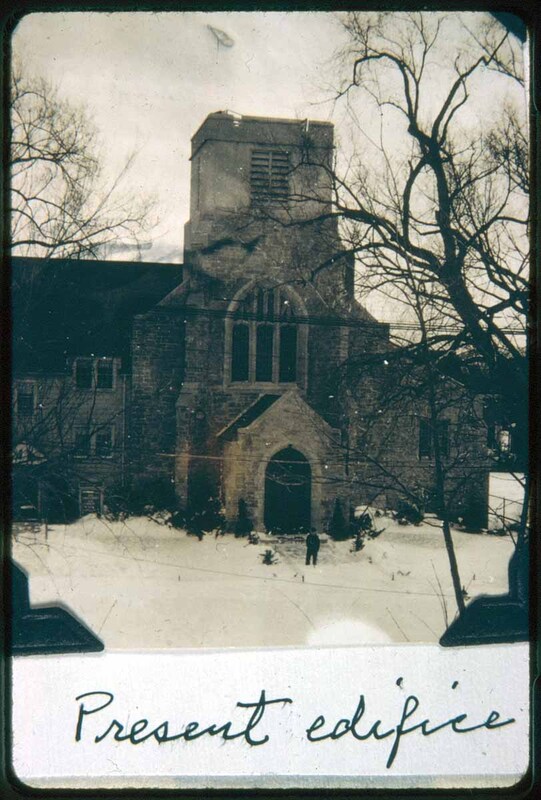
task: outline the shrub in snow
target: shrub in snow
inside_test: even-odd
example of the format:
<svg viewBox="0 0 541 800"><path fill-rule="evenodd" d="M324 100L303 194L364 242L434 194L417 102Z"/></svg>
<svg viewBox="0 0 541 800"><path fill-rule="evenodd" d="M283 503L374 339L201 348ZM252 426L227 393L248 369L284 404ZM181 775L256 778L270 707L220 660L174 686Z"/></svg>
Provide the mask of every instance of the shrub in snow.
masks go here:
<svg viewBox="0 0 541 800"><path fill-rule="evenodd" d="M126 485L115 485L106 489L104 499L107 517L111 519L121 519L127 516L138 516L147 515L151 516L157 512L168 511L175 511L177 507L177 501L174 490L174 486L170 479L162 478L139 478Z"/></svg>
<svg viewBox="0 0 541 800"><path fill-rule="evenodd" d="M174 485L170 479L162 478L143 478L134 482L131 488L132 503L142 502L153 511L175 510L177 506L177 501L174 489Z"/></svg>
<svg viewBox="0 0 541 800"><path fill-rule="evenodd" d="M469 532L481 532L486 524L486 510L483 504L469 503L468 505L460 509L454 517L454 520L458 521L463 529Z"/></svg>
<svg viewBox="0 0 541 800"><path fill-rule="evenodd" d="M266 549L264 553L261 553L263 564L268 565L273 565L277 563L278 559L276 553L271 549Z"/></svg>
<svg viewBox="0 0 541 800"><path fill-rule="evenodd" d="M124 485L116 484L106 488L104 495L104 505L105 517L110 520L121 520L128 516L128 495L129 489Z"/></svg>
<svg viewBox="0 0 541 800"><path fill-rule="evenodd" d="M150 509L149 514L152 520L158 524L163 525L170 525L172 515L170 511L163 510L157 511Z"/></svg>
<svg viewBox="0 0 541 800"><path fill-rule="evenodd" d="M364 546L366 540L375 538L384 532L385 528L376 529L374 523L374 519L371 513L367 511L362 513L350 523L350 529L352 529L355 540L351 552L360 551Z"/></svg>
<svg viewBox="0 0 541 800"><path fill-rule="evenodd" d="M75 488L63 475L45 472L40 481L42 500L41 516L51 523L68 524L76 520L79 516L78 492ZM13 479L13 510L14 518L17 518L18 505L28 505L28 494L32 496L28 489L28 484L23 483L22 488L20 477L21 470L14 470Z"/></svg>
<svg viewBox="0 0 541 800"><path fill-rule="evenodd" d="M350 537L350 528L345 519L340 500L337 498L334 505L333 512L329 525L328 531L332 538L336 540L343 540Z"/></svg>
<svg viewBox="0 0 541 800"><path fill-rule="evenodd" d="M518 522L514 522L509 525L505 525L500 528L491 528L486 532L493 536L510 536L514 539L520 531L520 525Z"/></svg>
<svg viewBox="0 0 541 800"><path fill-rule="evenodd" d="M184 512L179 510L172 513L169 518L169 523L173 528L177 529L181 529L185 527L186 523L186 516Z"/></svg>
<svg viewBox="0 0 541 800"><path fill-rule="evenodd" d="M202 512L198 511L193 511L187 516L186 523L186 530L188 534L192 535L196 535L200 542L204 535L204 531L202 525Z"/></svg>
<svg viewBox="0 0 541 800"><path fill-rule="evenodd" d="M206 532L215 531L219 533L224 533L226 526L226 522L223 508L219 498L210 496L204 505L201 511L201 524L202 530Z"/></svg>
<svg viewBox="0 0 541 800"><path fill-rule="evenodd" d="M253 525L248 513L246 502L243 498L240 498L238 502L238 512L234 530L236 536L239 537L249 535L253 529Z"/></svg>
<svg viewBox="0 0 541 800"><path fill-rule="evenodd" d="M364 539L370 537L375 528L371 514L367 511L362 511L358 515L352 507L350 510L349 535L355 539L351 552L360 551L364 546Z"/></svg>
<svg viewBox="0 0 541 800"><path fill-rule="evenodd" d="M358 531L368 533L373 530L374 526L373 520L371 514L365 511L357 520Z"/></svg>
<svg viewBox="0 0 541 800"><path fill-rule="evenodd" d="M400 524L411 524L418 525L424 520L424 514L419 505L418 505L410 499L402 498L398 503L395 516L397 520Z"/></svg>
<svg viewBox="0 0 541 800"><path fill-rule="evenodd" d="M215 531L217 534L224 533L226 529L226 523L222 505L219 498L211 496L205 499L200 495L186 510L184 517L184 522L186 529L189 534L196 535L201 540L204 534Z"/></svg>

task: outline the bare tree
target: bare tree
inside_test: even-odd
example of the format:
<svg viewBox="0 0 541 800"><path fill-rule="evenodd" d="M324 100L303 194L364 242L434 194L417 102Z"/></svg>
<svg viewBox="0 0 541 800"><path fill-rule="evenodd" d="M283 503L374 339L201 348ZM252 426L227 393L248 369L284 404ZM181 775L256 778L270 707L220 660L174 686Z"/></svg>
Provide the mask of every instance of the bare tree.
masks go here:
<svg viewBox="0 0 541 800"><path fill-rule="evenodd" d="M404 504L421 519L425 510L436 512L441 522L458 612L464 611L464 592L452 538L451 521L462 523L469 529L481 528L484 515L482 500L484 479L489 462L485 445L482 402L454 380L442 376L438 364L438 353L428 346L431 330L424 317L428 304L425 298L417 298L416 310L421 333L420 341L408 348L391 346L383 352L360 353L346 362L336 376L337 398L342 410L341 419L342 438L333 442L335 448L341 449L347 467L344 479L352 496L357 489L369 506L377 506L384 500L389 507L398 509ZM359 396L365 398L361 407L358 401Z"/></svg>
<svg viewBox="0 0 541 800"><path fill-rule="evenodd" d="M435 388L438 380L450 377L464 387L466 398L490 398L494 415L512 421L524 468L526 463L528 375L527 360L527 319L529 294L528 191L528 138L520 42L495 20L485 17L425 13L405 14L349 14L343 19L349 42L340 55L345 77L337 93L337 102L345 102L357 137L367 148L331 170L334 190L334 216L338 218L343 240L357 258L357 290L365 294L378 291L406 315L412 327L399 337L403 356L420 366L426 381L429 418L433 430L435 483L458 608L462 612L464 605L450 530L447 503L449 465L442 456L437 430L439 411ZM498 107L497 120L478 129L472 111L478 98L493 91ZM522 545L526 534L526 515L522 515Z"/></svg>
<svg viewBox="0 0 541 800"><path fill-rule="evenodd" d="M317 282L327 272L342 268L348 253L356 258L356 296L380 292L400 312L409 308L404 325L394 327L395 341L401 326L405 331L400 343L409 346L421 337L414 298L421 298L438 324L427 327L427 345L438 350L438 368L476 393L498 397L525 429L527 385L527 321L529 294L529 211L528 136L521 41L488 14L352 12L341 18L349 40L337 58L342 79L334 101L348 121L355 151L338 157L334 165L321 158L306 132L301 161L294 169L325 172L334 197L332 205L305 181L302 192L261 209L259 217L306 234L318 230L319 262L316 254L298 280ZM498 112L486 120L476 114L480 101L488 111L487 95ZM252 214L249 225L237 226L247 239L258 230ZM314 213L296 214L296 207L303 205ZM213 248L232 242L231 238L213 243ZM346 140L337 148L339 153L348 149ZM327 233L327 247L320 246Z"/></svg>
<svg viewBox="0 0 541 800"><path fill-rule="evenodd" d="M66 348L73 334L66 308L82 308L86 301L72 284L72 266L66 259L96 258L120 248L136 253L154 222L154 201L147 197L135 197L122 189L133 163L135 154L129 156L119 174L108 182L103 179L99 137L86 109L62 98L56 88L47 80L26 73L16 61L11 78L10 154L11 182L11 255L35 257L12 269L13 326L12 345L16 397L22 380L31 386L36 408L27 408L24 415L19 414L16 402L13 435L13 462L20 485L33 491L38 483L63 496L58 500L75 503L74 488L94 464L98 472L107 468L107 459L119 460L120 441L106 443L112 426L121 427L123 408L104 411L95 391L80 392L75 385ZM65 295L66 309L56 303L59 292ZM45 360L53 374L46 377L42 369ZM100 455L104 447L112 451Z"/></svg>
<svg viewBox="0 0 541 800"><path fill-rule="evenodd" d="M351 13L342 18L348 41L338 58L343 77L334 102L344 105L358 150L333 164L319 163L333 184L333 206L302 225L334 220L339 227L341 245L356 258L356 296L379 293L405 321L393 328L394 340L415 354L429 348L438 373L458 381L473 396L490 398L494 415L513 421L515 445L525 466L527 447L527 322L529 295L528 137L521 42L489 15L426 13ZM313 267L312 279L337 268L337 249ZM489 94L498 113L486 120L477 117L477 107ZM317 156L308 143L302 158L314 164ZM273 221L292 226L300 223L277 213ZM318 199L309 195L292 198L294 203L314 203ZM420 323L416 308L423 303L424 328Z"/></svg>
<svg viewBox="0 0 541 800"><path fill-rule="evenodd" d="M340 91L352 103L355 94L375 104L383 120L396 126L394 142L383 136L373 145L379 156L373 167L364 160L357 170L342 180L335 174L336 213L344 220L348 239L361 263L360 279L369 286L392 292L397 285L409 287L417 296L426 297L455 331L448 345L475 353L500 385L500 377L513 375L524 386L524 352L514 334L523 334L528 294L528 277L526 137L516 107L506 106L501 109L501 123L485 132L462 123L470 100L470 84L484 79L489 91L491 67L501 66L507 51L514 52L516 48L504 28L487 52L474 42L456 55L452 70L438 69L436 80L430 58L446 35L449 17L422 13L411 15L379 15L367 19L361 14L349 14L344 24L351 40L347 54L353 74Z"/></svg>
<svg viewBox="0 0 541 800"><path fill-rule="evenodd" d="M88 483L90 477L97 479L113 465L116 471L122 474L123 423L125 408L120 400L121 389L102 397L96 384L88 390L81 390L75 384L72 374L59 372L53 375L34 375L16 381L14 388L14 422L12 434L14 504L13 508L16 518L25 507L37 513L40 506L43 516L69 517L78 511L78 487L80 482Z"/></svg>
<svg viewBox="0 0 541 800"><path fill-rule="evenodd" d="M134 155L129 157L120 173L109 185L102 180L98 136L86 110L62 99L54 86L45 79L25 74L20 64L15 63L11 84L11 126L10 149L11 184L11 252L15 255L31 255L47 259L63 257L80 258L98 256L108 247L121 241L129 248L137 246L152 223L152 201L123 194L121 183L132 166Z"/></svg>
<svg viewBox="0 0 541 800"><path fill-rule="evenodd" d="M463 400L477 415L481 400L490 399L494 415L512 422L524 466L526 461L528 376L527 323L529 294L528 137L521 42L489 15L372 13L351 12L342 18L348 41L338 60L343 77L334 101L344 109L357 150L337 159L335 165L320 159L307 134L299 170L312 166L327 174L333 193L332 207L309 188L288 199L283 208L270 207L262 212L273 224L304 230L328 231L328 246L307 272L316 287L324 275L342 268L348 253L356 258L356 296L380 293L405 323L393 327L393 340L401 349L389 348L389 358L409 366L415 379L397 388L409 402L411 392L423 390L433 434L434 477L458 608L465 607L449 527L448 503L454 471L470 474L465 452L452 463L441 454L437 434L441 405L435 385L449 386L449 379L463 389ZM374 457L374 493L384 485L413 489L382 458ZM498 113L480 123L476 107L490 94ZM295 214L297 205L315 208L313 216ZM355 363L347 364L349 376L355 373ZM353 466L354 450L350 447L347 455ZM383 353L375 355L381 368Z"/></svg>

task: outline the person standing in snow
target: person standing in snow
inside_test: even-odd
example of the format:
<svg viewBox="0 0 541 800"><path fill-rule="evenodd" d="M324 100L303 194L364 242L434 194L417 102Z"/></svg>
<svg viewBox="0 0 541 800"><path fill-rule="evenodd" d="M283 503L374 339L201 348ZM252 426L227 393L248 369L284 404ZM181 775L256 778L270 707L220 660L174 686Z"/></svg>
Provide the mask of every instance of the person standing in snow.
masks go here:
<svg viewBox="0 0 541 800"><path fill-rule="evenodd" d="M307 537L306 542L307 549L306 556L306 565L309 565L311 560L314 566L317 564L317 557L320 546L320 538L316 532L315 528L311 528L311 530Z"/></svg>

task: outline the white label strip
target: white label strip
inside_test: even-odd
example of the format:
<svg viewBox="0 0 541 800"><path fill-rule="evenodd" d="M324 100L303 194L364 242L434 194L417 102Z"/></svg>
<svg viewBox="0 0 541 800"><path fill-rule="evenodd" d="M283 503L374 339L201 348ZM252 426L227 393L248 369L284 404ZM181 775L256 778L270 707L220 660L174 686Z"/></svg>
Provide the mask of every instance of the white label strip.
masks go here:
<svg viewBox="0 0 541 800"><path fill-rule="evenodd" d="M515 784L527 770L529 749L529 683L528 648L526 644L447 649L434 646L382 646L327 649L97 654L93 655L19 658L13 661L13 765L20 780L33 786L285 786L474 786Z"/></svg>

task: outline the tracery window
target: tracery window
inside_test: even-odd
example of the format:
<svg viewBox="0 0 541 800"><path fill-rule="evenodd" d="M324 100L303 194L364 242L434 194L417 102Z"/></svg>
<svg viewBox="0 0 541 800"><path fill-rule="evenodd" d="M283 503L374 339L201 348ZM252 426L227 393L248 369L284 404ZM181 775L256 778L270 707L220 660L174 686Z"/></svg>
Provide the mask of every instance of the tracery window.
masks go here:
<svg viewBox="0 0 541 800"><path fill-rule="evenodd" d="M297 315L292 302L286 291L279 289L271 289L257 288L246 294L239 304L234 314L231 337L231 382L295 383L298 379L298 357L299 353Z"/></svg>

